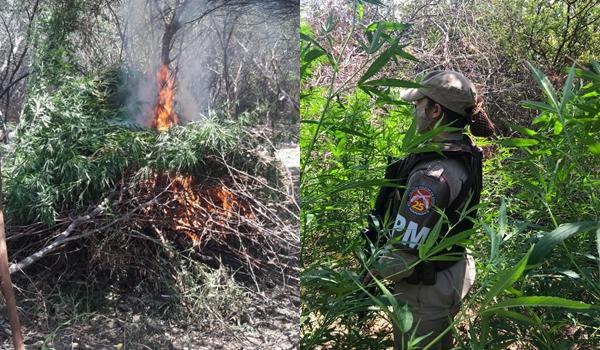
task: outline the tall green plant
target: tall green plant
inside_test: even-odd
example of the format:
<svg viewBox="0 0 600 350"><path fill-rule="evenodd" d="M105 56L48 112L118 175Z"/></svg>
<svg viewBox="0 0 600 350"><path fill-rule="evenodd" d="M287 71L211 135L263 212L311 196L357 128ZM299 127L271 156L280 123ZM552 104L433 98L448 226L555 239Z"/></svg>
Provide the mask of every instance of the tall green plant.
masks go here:
<svg viewBox="0 0 600 350"><path fill-rule="evenodd" d="M569 321L586 326L597 321L599 243L598 214L598 178L599 84L597 64L592 63L593 70L570 69L564 87L558 92L539 69L531 65L532 74L546 97L546 101L526 101L524 105L541 111L530 128L514 126L522 135L490 143L497 149L497 158L491 159L486 180L492 180L482 199L480 224L489 240L472 232L471 238L461 237L461 244L489 252L488 256L478 256L480 276L476 287L456 322L467 319L467 310L478 310L478 316L461 347L471 349L505 348L516 341L526 341L540 348L555 348L559 346L552 339ZM404 331L410 327L410 311L393 297L386 284L374 278L374 285L384 293L380 298L363 286L359 278L360 266L372 264L378 252L374 251L370 261L361 254L362 242L356 233L364 224L363 217L372 204L372 194L379 185L387 154L401 155L421 148L433 135L419 135L408 126L409 109L396 100L393 87L418 85L379 76L384 67L395 59L410 58L397 54L401 42L385 30L403 28L402 24L382 22L360 26L360 11L354 6L352 36L363 38L357 45L371 59L354 72L354 78L336 82L343 51L328 49L334 40L328 34L335 25L332 15L320 34L305 23L301 61L303 76L302 107L303 125L301 136L303 176L301 191L303 202L301 239L303 248L302 307L302 348L384 348L390 344L386 329L364 336L369 330L359 326L370 319L359 319L365 310L377 311ZM441 245L425 244L419 256L426 260ZM324 72L332 73L325 84L312 85L311 78ZM414 347L419 339L412 339L406 348ZM432 344L419 344L428 349Z"/></svg>
<svg viewBox="0 0 600 350"><path fill-rule="evenodd" d="M397 60L417 60L405 51L400 39L409 26L403 23L383 21L366 22L363 16L365 4L356 0L348 10L350 24L341 36L333 29L344 24L335 21L333 12L319 31L304 22L301 28L301 53L302 93L301 106L302 124L300 141L302 152L302 171L301 194L303 203L301 216L302 268L302 307L301 326L303 334L301 347L308 349L316 347L376 349L387 347L391 343L385 330L366 339L357 320L367 310L378 311L405 332L412 326L412 317L408 307L394 297L384 283L374 278L376 287L383 292L382 298L371 293L364 288L358 274L362 270L361 265L373 265L377 251L368 261L360 254L363 243L357 232L365 225L364 218L372 206L376 189L385 183L381 178L389 155L398 156L432 149L428 141L436 135L450 129L441 127L423 135L417 134L415 125L410 126L411 112L405 103L398 101L394 88L421 86L413 82L387 77L382 73L389 64ZM341 67L340 63L348 60L346 56L358 50L367 58L350 68ZM328 78L314 85L314 79L322 74ZM414 349L419 339L412 339L407 346Z"/></svg>
<svg viewBox="0 0 600 350"><path fill-rule="evenodd" d="M134 176L134 180L157 173L182 170L192 172L199 171L204 161L209 156L234 151L241 140L241 129L238 122L226 122L213 113L200 122L171 128L166 134L140 128L133 130L119 125L113 121L121 117L122 109L115 102L114 94L119 83L117 71L111 69L102 73L81 77L64 78L60 87L50 90L41 78L32 86L19 124L14 142L5 147L3 157L5 164L3 175L7 217L12 224L27 224L40 221L51 224L66 211L78 211L97 202L116 188L124 177Z"/></svg>
<svg viewBox="0 0 600 350"><path fill-rule="evenodd" d="M533 128L515 127L523 135L501 140L501 146L514 150L505 167L495 168L511 181L509 190L512 194L509 204L502 202L498 223L495 229L486 222L483 226L491 242L489 264L484 267L479 283L486 292L474 297L478 304L480 317L463 348L478 349L503 348L517 341L528 342L538 348L551 349L565 348L570 343L566 339L556 342L557 333L566 326L574 324L583 326L598 321L598 309L599 291L597 258L600 252L590 241L598 240L599 215L598 210L598 176L597 156L592 149L598 140L599 114L598 71L582 71L571 67L564 85L559 94L542 71L529 63L533 76L545 96L545 101L524 101L526 107L538 109L541 113L533 122ZM522 252L519 260L514 259L514 252ZM589 81L576 82L577 77L584 78ZM507 265L497 273L496 267Z"/></svg>

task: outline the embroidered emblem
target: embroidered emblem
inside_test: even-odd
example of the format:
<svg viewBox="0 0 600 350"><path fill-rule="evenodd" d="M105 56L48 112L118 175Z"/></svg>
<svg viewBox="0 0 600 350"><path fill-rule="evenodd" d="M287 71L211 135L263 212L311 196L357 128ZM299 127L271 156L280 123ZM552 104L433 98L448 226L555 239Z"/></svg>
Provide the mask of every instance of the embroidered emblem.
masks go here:
<svg viewBox="0 0 600 350"><path fill-rule="evenodd" d="M425 186L420 185L415 187L410 191L407 205L409 209L413 214L418 215L425 215L430 212L435 203L435 197L432 190Z"/></svg>

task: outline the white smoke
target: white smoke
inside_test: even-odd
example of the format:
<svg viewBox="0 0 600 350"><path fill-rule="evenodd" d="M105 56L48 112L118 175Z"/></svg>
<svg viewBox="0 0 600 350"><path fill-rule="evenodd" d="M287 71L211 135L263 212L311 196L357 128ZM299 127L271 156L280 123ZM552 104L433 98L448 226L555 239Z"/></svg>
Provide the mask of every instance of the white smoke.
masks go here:
<svg viewBox="0 0 600 350"><path fill-rule="evenodd" d="M211 12L198 21L193 21L206 13L215 2L208 3L204 0L130 0L125 2L121 12L124 22L123 30L125 38L124 55L132 77L126 82L128 92L127 109L130 115L141 125L148 125L153 116L153 109L156 102L158 91L156 76L161 60L161 44L166 25L164 15L173 16L169 9L178 11L181 28L176 32L170 54L172 61L170 65L171 72L176 74L175 93L175 110L182 122L199 120L210 110L221 106L211 106L216 95L225 93L221 78L223 73L223 33L233 29L227 51L230 70L229 74L240 86L248 82L247 77L237 74L257 62L269 62L271 53L263 48L277 47L282 34L278 27L282 25L264 13L248 7L239 12L226 8ZM297 62L297 55L292 52L291 61Z"/></svg>
<svg viewBox="0 0 600 350"><path fill-rule="evenodd" d="M149 121L153 118L153 109L157 99L158 91L156 80L156 74L160 66L161 48L162 37L165 30L165 24L164 15L173 16L168 10L174 7L174 1L130 0L124 3L122 14L125 20L123 31L125 35L124 56L130 73L130 79L126 82L129 95L127 101L127 110L130 116L134 118L138 124L149 125ZM176 74L175 97L175 109L182 121L199 119L202 110L206 109L209 95L208 81L203 78L207 57L203 48L213 40L209 37L195 36L191 35L199 25L184 24L176 33L171 51L171 57L173 61L170 65L171 73ZM198 9L205 1L196 1ZM186 19L182 16L182 22Z"/></svg>

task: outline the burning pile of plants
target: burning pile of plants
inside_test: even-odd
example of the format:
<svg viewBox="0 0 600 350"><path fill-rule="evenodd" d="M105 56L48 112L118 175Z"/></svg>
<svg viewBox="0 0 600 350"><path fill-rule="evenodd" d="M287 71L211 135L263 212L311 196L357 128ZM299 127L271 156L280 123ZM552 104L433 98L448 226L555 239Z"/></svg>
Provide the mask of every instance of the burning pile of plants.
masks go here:
<svg viewBox="0 0 600 350"><path fill-rule="evenodd" d="M283 187L278 166L268 155L270 143L250 128L244 117L232 122L213 113L182 126L173 108L172 83L159 73L159 97L148 127L128 128L114 121L123 114L115 98L119 75L113 70L97 76L67 80L55 92L34 83L14 141L3 149L3 180L8 239L12 273L22 272L50 283L67 271L70 278L85 278L89 283L130 288L146 285L155 287L158 295L164 292L163 287L180 292L191 284L180 284L181 262L195 261L205 268L226 269L241 282L257 290L276 286L286 288L297 286L299 245L297 231L297 204ZM201 284L206 281L196 280L191 283Z"/></svg>

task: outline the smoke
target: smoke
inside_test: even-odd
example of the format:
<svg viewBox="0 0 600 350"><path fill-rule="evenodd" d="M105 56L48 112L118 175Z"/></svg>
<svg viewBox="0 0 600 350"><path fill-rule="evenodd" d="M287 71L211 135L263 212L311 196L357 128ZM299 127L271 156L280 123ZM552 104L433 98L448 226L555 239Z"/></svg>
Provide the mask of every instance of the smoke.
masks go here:
<svg viewBox="0 0 600 350"><path fill-rule="evenodd" d="M168 21L175 16L183 9L171 1L131 0L123 4L122 15L124 19L124 56L127 69L126 89L128 93L126 106L128 115L141 125L149 126L152 119L158 94L158 87L156 78L161 62L162 41ZM191 50L182 50L183 46L195 44L197 48L205 45L200 42L183 42L186 33L190 28L183 26L174 33L169 52L174 60L169 64L171 73L176 79L175 89L176 93L175 104L175 111L185 120L193 120L199 117L202 105L206 105L206 92L208 88L207 84L202 84L201 76L185 67L189 65L200 67L205 65L206 55L199 55ZM192 88L197 88L197 92L191 92ZM198 91L205 91L199 95Z"/></svg>
<svg viewBox="0 0 600 350"><path fill-rule="evenodd" d="M200 0L130 0L124 3L122 10L124 41L124 54L129 74L126 82L128 114L139 124L149 126L158 93L156 74L164 57L165 33L175 28L169 47L170 69L175 78L175 110L182 122L200 120L211 109L226 108L223 102L235 97L236 101L229 101L230 105L237 101L241 87L252 80L246 76L249 67L257 62L265 62L260 44L266 47L276 47L281 33L277 27L282 25L255 7L232 7L213 8L217 2ZM178 25L169 27L175 21ZM255 74L252 81L258 80Z"/></svg>

